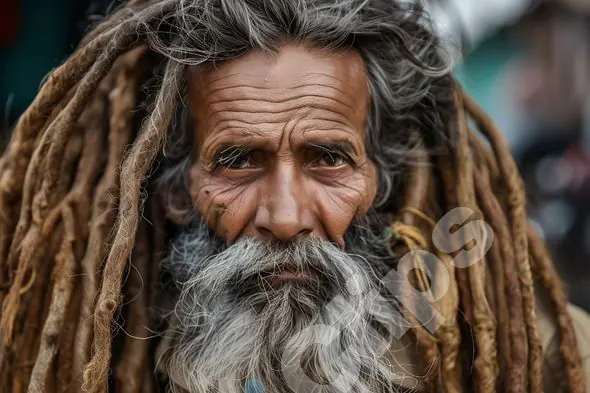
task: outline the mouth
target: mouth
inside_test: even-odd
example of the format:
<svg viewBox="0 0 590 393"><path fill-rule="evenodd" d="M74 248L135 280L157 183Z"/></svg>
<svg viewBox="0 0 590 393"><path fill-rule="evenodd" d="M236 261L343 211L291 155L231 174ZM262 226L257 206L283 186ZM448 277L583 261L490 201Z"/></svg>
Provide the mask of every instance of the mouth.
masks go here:
<svg viewBox="0 0 590 393"><path fill-rule="evenodd" d="M238 284L232 287L232 291L236 294L237 298L248 299L250 305L262 307L266 305L269 296L283 296L287 294L292 298L300 310L303 306L299 303L300 299L299 296L306 296L306 299L311 299L314 304L323 304L329 300L332 296L335 288L334 283L329 281L322 270L317 270L312 266L301 267L303 266L286 265L263 271L238 280Z"/></svg>
<svg viewBox="0 0 590 393"><path fill-rule="evenodd" d="M287 265L266 270L260 272L246 277L236 279L236 285L232 287L238 296L243 297L254 296L261 293L273 293L289 288L305 291L306 293L319 296L328 290L331 286L321 270L316 270L313 266L306 267L291 265Z"/></svg>
<svg viewBox="0 0 590 393"><path fill-rule="evenodd" d="M308 283L314 279L312 275L308 272L299 270L292 268L288 268L277 272L273 272L266 275L265 279L269 282L271 286L275 287L280 286L285 284L296 283Z"/></svg>

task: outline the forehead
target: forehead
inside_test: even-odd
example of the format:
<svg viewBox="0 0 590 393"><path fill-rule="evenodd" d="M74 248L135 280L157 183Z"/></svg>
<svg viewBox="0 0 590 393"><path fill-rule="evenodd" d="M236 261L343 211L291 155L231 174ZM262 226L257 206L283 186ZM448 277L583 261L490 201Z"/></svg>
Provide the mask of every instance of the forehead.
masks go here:
<svg viewBox="0 0 590 393"><path fill-rule="evenodd" d="M355 118L365 118L368 104L368 88L365 65L360 55L351 50L332 52L322 51L299 45L290 45L282 47L277 53L268 55L260 51L252 51L241 57L224 63L209 70L190 69L188 78L191 109L194 116L200 121L211 115L211 108L230 107L232 102L241 104L249 102L254 105L258 105L262 102L277 103L286 102L295 98L307 99L310 107L332 106L339 111Z"/></svg>
<svg viewBox="0 0 590 393"><path fill-rule="evenodd" d="M192 70L189 81L202 89L213 88L222 88L237 79L254 86L283 88L287 89L312 79L319 81L323 79L328 82L357 91L366 90L365 64L359 54L351 50L332 52L318 50L302 45L289 45L281 48L276 54L266 54L257 50L252 51L241 57L224 63L210 70L204 71Z"/></svg>

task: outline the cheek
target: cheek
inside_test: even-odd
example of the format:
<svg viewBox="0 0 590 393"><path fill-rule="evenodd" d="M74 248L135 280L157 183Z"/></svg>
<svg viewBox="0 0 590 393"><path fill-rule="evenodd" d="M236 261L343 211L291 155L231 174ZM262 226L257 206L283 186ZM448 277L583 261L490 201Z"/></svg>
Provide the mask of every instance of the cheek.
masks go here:
<svg viewBox="0 0 590 393"><path fill-rule="evenodd" d="M366 214L369 208L374 204L377 193L378 183L378 173L376 165L372 161L368 160L365 169L364 184L365 182L365 191L363 195L363 199L360 207L359 208L359 213L362 215Z"/></svg>
<svg viewBox="0 0 590 393"><path fill-rule="evenodd" d="M363 216L372 204L376 194L376 172L372 169L367 168L367 170L356 174L344 182L328 186L322 186L316 185L314 192L317 198L317 204L323 225L329 237L343 245L343 236L357 216Z"/></svg>
<svg viewBox="0 0 590 393"><path fill-rule="evenodd" d="M225 179L213 177L196 165L191 169L190 182L191 196L197 210L207 223L224 241L229 242L236 238L249 222L256 209L257 196L254 187L233 184Z"/></svg>

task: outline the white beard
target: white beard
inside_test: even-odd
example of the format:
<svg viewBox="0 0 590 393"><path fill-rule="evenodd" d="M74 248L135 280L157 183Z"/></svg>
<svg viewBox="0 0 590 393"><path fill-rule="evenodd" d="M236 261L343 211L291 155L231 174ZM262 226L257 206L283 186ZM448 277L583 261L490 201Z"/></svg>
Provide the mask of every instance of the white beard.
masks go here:
<svg viewBox="0 0 590 393"><path fill-rule="evenodd" d="M304 393L393 392L398 390L391 382L398 379L384 353L391 337L384 337L371 327L369 319L378 321L385 326L398 323L381 297L372 301L365 295L377 293L377 280L366 259L343 252L329 242L309 239L285 247L276 247L251 239L241 240L219 252L220 247L200 229L180 236L171 255L163 262L164 268L177 273L177 280L182 281L175 311L177 322L174 328L175 341L170 350L165 369L175 389L195 393L219 392L224 393L261 393L260 388L269 393ZM276 270L286 265L313 273L314 281L304 285L288 282L272 288L260 273Z"/></svg>

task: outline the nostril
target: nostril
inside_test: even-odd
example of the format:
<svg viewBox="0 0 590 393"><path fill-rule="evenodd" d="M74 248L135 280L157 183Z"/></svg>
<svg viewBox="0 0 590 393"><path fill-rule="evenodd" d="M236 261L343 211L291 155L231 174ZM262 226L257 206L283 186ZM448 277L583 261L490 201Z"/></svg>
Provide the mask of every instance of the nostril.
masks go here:
<svg viewBox="0 0 590 393"><path fill-rule="evenodd" d="M289 242L297 238L305 237L309 236L313 232L312 229L306 228L300 229L298 230L283 228L276 226L257 226L256 228L259 234L262 238L274 241L285 242Z"/></svg>
<svg viewBox="0 0 590 393"><path fill-rule="evenodd" d="M299 231L296 236L299 237L303 237L311 235L312 231L311 229L303 229Z"/></svg>
<svg viewBox="0 0 590 393"><path fill-rule="evenodd" d="M267 238L269 239L273 237L273 234L271 230L265 227L260 226L258 227L257 228L258 232L265 238Z"/></svg>

